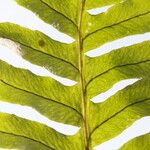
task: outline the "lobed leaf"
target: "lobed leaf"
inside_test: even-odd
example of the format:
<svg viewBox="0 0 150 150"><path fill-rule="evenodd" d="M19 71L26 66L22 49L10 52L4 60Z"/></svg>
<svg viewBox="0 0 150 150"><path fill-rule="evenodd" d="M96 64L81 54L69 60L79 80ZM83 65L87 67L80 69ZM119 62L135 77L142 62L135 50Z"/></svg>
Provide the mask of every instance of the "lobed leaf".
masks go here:
<svg viewBox="0 0 150 150"><path fill-rule="evenodd" d="M136 41L136 37L144 37L144 35L149 35L150 27L150 4L149 0L128 0L124 1L116 0L99 1L85 0L66 0L62 1L58 0L14 0L20 5L31 11L49 26L52 27L61 33L67 34L76 40L72 43L65 44L50 38L50 37L39 31L26 28L10 22L0 23L0 45L5 46L11 49L9 42L12 42L14 46L18 46L16 50L18 57L32 65L45 68L50 73L58 77L70 79L77 82L75 85L66 86L56 79L46 75L41 76L34 73L27 67L17 67L7 61L0 60L0 101L12 104L18 104L21 106L28 106L34 109L41 114L51 120L80 127L80 130L74 136L66 136L45 125L2 112L0 114L0 147L5 148L25 149L34 150L38 149L45 150L51 149L60 150L91 150L97 145L116 136L137 120L145 116L150 116L150 81L149 77L150 71L150 41L149 37ZM110 90L113 86L122 81L122 80L137 79L133 85L129 84L112 95L103 102L94 104L91 100L96 96ZM147 149L149 137L147 136L138 138L126 144L122 149L129 149L130 145L134 149L140 148L141 144L135 144L140 142L144 139L144 145ZM89 10L103 9L111 4L111 7L94 15L90 14ZM132 39L131 43L123 45L124 42L120 43L120 39L126 41ZM99 53L92 56L89 54L92 50ZM113 46L115 42L122 46ZM1 54L6 50L1 48Z"/></svg>

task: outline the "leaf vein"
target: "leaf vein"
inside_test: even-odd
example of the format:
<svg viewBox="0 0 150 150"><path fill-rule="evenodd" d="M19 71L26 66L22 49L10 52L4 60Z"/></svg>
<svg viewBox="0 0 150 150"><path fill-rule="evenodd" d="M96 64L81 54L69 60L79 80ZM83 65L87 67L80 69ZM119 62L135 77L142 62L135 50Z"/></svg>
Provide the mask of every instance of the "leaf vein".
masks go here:
<svg viewBox="0 0 150 150"><path fill-rule="evenodd" d="M83 39L84 40L88 37L92 35L97 32L107 28L111 28L112 27L120 24L128 21L142 16L146 15L150 13L150 11L147 11L147 12L137 15L131 18L129 18L127 19L114 24L103 27L92 32L86 35Z"/></svg>
<svg viewBox="0 0 150 150"><path fill-rule="evenodd" d="M43 145L48 148L54 150L55 150L55 149L51 147L46 144L44 144L44 143L34 139L30 138L26 136L16 134L12 133L4 132L5 131L0 131L1 133L15 136L20 137L22 137L33 141Z"/></svg>
<svg viewBox="0 0 150 150"><path fill-rule="evenodd" d="M32 94L36 96L40 97L49 101L51 101L56 103L62 105L71 109L77 113L82 117L81 113L79 111L72 107L67 105L54 100L43 96L37 94L30 91L28 91L24 89L19 88L6 82L1 79L0 80L1 82L9 86L18 90L20 90L30 94Z"/></svg>
<svg viewBox="0 0 150 150"><path fill-rule="evenodd" d="M111 119L118 115L118 114L122 112L129 107L130 107L139 103L146 102L144 101L149 101L150 99L150 98L146 98L146 99L141 100L126 106L127 107L122 108L121 110L117 112L113 115L104 121L100 124L95 127L92 131L90 135L90 136L101 126L107 122Z"/></svg>
<svg viewBox="0 0 150 150"><path fill-rule="evenodd" d="M100 74L99 74L93 78L89 80L87 84L86 85L86 89L88 87L90 83L99 77L103 75L116 68L128 66L133 65L137 65L143 63L149 62L150 60L149 59L147 60L142 61L129 64L120 65L113 67L109 69L104 72L103 72Z"/></svg>
<svg viewBox="0 0 150 150"><path fill-rule="evenodd" d="M42 0L40 0L41 2L51 9L57 13L61 15L72 23L77 29L78 31L78 27L73 20L72 20L68 17L62 13L53 8L48 4Z"/></svg>
<svg viewBox="0 0 150 150"><path fill-rule="evenodd" d="M60 60L66 63L71 65L73 67L79 72L79 69L74 65L70 62L67 61L63 59L50 54L44 52L39 50L40 49L36 49L23 43L13 39L3 36L4 37L0 36L3 38L6 38L15 42L19 43L19 44L31 49L33 49L33 50L45 55L48 55L46 56L52 57L56 59Z"/></svg>

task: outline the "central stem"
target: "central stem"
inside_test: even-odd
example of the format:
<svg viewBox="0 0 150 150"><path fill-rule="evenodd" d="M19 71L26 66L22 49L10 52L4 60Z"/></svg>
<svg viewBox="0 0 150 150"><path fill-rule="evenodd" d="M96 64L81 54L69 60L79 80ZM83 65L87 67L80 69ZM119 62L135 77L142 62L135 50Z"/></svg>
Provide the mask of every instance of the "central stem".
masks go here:
<svg viewBox="0 0 150 150"><path fill-rule="evenodd" d="M88 106L89 104L86 97L85 79L84 74L85 70L84 63L84 59L83 42L83 36L82 38L83 33L82 24L83 20L84 8L85 4L85 0L82 1L84 2L80 2L80 9L78 24L78 42L79 58L79 62L80 78L81 91L82 97L82 113L84 121L83 122L83 131L85 147L85 150L90 150L89 138L89 134L88 119L88 108L89 108Z"/></svg>

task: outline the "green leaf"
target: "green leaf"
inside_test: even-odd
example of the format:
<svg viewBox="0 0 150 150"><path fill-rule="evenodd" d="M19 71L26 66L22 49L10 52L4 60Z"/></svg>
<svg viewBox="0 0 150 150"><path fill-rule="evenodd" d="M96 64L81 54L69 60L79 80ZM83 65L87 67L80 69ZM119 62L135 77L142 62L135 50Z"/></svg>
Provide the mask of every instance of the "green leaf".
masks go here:
<svg viewBox="0 0 150 150"><path fill-rule="evenodd" d="M33 31L23 27L19 26L15 24L9 23L1 23L0 26L0 36L14 41L24 46L34 49L35 51L39 51L56 58L58 59L65 60L68 62L69 62L76 66L78 65L77 59L76 58L78 55L77 51L74 50L76 46L74 45L75 43L70 44L66 44L55 41L49 38L45 35L42 33L38 31ZM41 40L43 44L41 46ZM57 48L57 52L56 50ZM66 55L67 54L69 55Z"/></svg>
<svg viewBox="0 0 150 150"><path fill-rule="evenodd" d="M43 97L44 98L50 99L50 100L65 104L66 105L72 107L77 110L80 110L80 105L78 102L79 97L80 99L79 86L78 84L74 86L70 87L64 86L55 80L48 77L41 77L37 76L26 70L18 69L2 61L0 61L0 70L1 70L0 74L0 78L2 81L22 90L24 90ZM72 97L73 94L77 95L74 97ZM69 100L71 99L72 101Z"/></svg>
<svg viewBox="0 0 150 150"><path fill-rule="evenodd" d="M56 101L44 97L26 90L16 87L13 85L7 83L2 80L0 80L0 90L1 88L0 95L1 101L8 102L12 103L17 104L17 103L25 106L29 106L34 108L42 114L52 120L54 120L60 122L66 123L79 126L81 125L82 117L80 113L75 109L73 108ZM11 92L11 96L10 94ZM66 115L67 114L69 115Z"/></svg>
<svg viewBox="0 0 150 150"><path fill-rule="evenodd" d="M150 12L149 9L150 5L149 0L143 0L143 2L142 4L140 0L130 0L120 3L118 3L111 8L109 10L107 13L103 13L99 15L94 16L90 15L87 14L87 15L84 22L83 27L86 28L85 35L86 37L94 33L98 32L103 29L107 28L112 27L117 24L119 24L123 22L126 22L134 18L138 18L139 17L147 14Z"/></svg>
<svg viewBox="0 0 150 150"><path fill-rule="evenodd" d="M12 137L13 136L19 137L25 140L25 139L31 142L35 142L33 144L35 147L35 143L40 145L42 148L45 147L48 149L57 149L61 150L62 146L66 149L71 149L71 148L75 150L76 147L80 149L82 149L82 146L80 142L79 144L77 138L82 139L78 133L76 136L77 137L68 137L63 135L59 133L57 133L53 130L43 125L36 123L32 121L28 121L24 119L19 118L13 115L9 115L4 113L0 113L0 118L3 123L0 124L0 131L3 135L4 137L4 134L10 135L8 138L4 139L1 141L2 145L5 145L5 147L10 147L6 142L7 139L10 142L9 138L10 140ZM28 143L23 143L22 147L28 148L26 147L30 144ZM18 148L19 144L18 141L17 141L16 145ZM13 142L12 144L11 148L12 146L13 148ZM50 136L47 135L49 134Z"/></svg>
<svg viewBox="0 0 150 150"><path fill-rule="evenodd" d="M121 81L122 80L133 78L139 78L147 76L149 76L150 70L150 59L141 60L133 63L128 63L124 65L123 64L117 65L111 64L115 66L101 73L95 77L90 80L87 85L88 93L87 93L89 98L91 98L99 94L100 93L107 91L110 88L117 82ZM146 54L145 52L143 56ZM146 56L150 56L150 55L146 55ZM131 57L134 58L134 57L135 56ZM132 51L131 54L132 56ZM130 50L132 50L131 48ZM111 75L111 79L110 77ZM140 60L140 57L139 58ZM120 60L121 62L121 59Z"/></svg>
<svg viewBox="0 0 150 150"><path fill-rule="evenodd" d="M1 138L0 143L1 147L11 149L21 149L23 148L35 150L39 149L44 150L53 150L53 148L49 148L51 147L44 145L46 144L40 143L38 142L33 139L30 139L26 137L18 135L12 134L13 133L0 132L0 140ZM26 146L23 146L24 145Z"/></svg>
<svg viewBox="0 0 150 150"><path fill-rule="evenodd" d="M137 120L145 116L150 116L150 37L138 43L113 49L112 43L117 40L140 35L145 35L150 32L150 0L128 0L124 1L116 0L103 0L99 1L85 0L31 0L16 0L17 4L32 12L44 22L48 25L53 27L60 32L70 36L76 40L73 43L67 44L52 39L40 31L32 30L11 22L0 22L0 103L4 102L12 104L18 104L18 107L27 106L34 109L39 113L50 120L72 126L79 127L78 132L73 135L63 134L48 126L25 118L21 118L18 114L12 115L8 112L0 111L0 148L39 150L92 150L95 146L104 142L116 136L133 124ZM104 101L99 103L95 103L91 100L96 96L110 90L116 84L127 79L137 79L137 82L122 89ZM126 144L122 149L129 149L130 146L133 149L148 147L149 135L137 138ZM42 75L34 73L29 67L35 68L44 68L48 73L58 77L62 80L69 79L77 84L72 85L65 85L57 79L42 72ZM15 65L2 53L9 49L19 59L21 63L27 62L28 66L24 67ZM87 52L107 45L108 43L112 49L102 55L94 56L87 55ZM112 6L104 12L94 15L90 14L89 10L99 8L103 8L106 6Z"/></svg>
<svg viewBox="0 0 150 150"><path fill-rule="evenodd" d="M31 0L33 1L27 0L23 0L25 1L20 0L16 0L18 3L19 4L27 8L28 9L32 10L34 13L38 14L40 18L44 20L46 22L53 25L53 26L59 30L72 36L75 37L77 29L78 28L77 26L78 6L77 8L78 4L79 1L75 0L71 0L71 1L66 0L61 3L61 6L59 0L55 1L47 0ZM65 9L69 6L66 5L70 5L72 6L68 8L70 9ZM67 27L66 25L67 23Z"/></svg>
<svg viewBox="0 0 150 150"><path fill-rule="evenodd" d="M119 149L121 150L128 150L129 149L134 150L141 149L139 150L144 150L149 149L150 145L150 135L148 132L148 134L137 137L134 139L128 142L127 144L123 145L124 146Z"/></svg>
<svg viewBox="0 0 150 150"><path fill-rule="evenodd" d="M130 86L123 91L118 92L118 93L105 102L101 104L94 104L91 108L91 112L90 116L92 121L91 123L92 141L93 145L95 145L99 144L116 136L128 127L137 120L145 116L149 116L150 114L149 107L150 109L150 92L148 87L150 86L150 82L149 78L144 80L138 81L137 83L132 86ZM100 112L105 115L100 115L99 110L101 110ZM108 111L107 107L108 108L110 109Z"/></svg>

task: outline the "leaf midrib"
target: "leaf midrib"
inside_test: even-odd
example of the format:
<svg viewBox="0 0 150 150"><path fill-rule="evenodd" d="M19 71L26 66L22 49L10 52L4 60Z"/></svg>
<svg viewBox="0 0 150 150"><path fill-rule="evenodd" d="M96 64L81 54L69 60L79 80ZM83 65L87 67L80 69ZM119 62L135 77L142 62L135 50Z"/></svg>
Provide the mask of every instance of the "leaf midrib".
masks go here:
<svg viewBox="0 0 150 150"><path fill-rule="evenodd" d="M86 90L85 85L86 87L85 78L85 63L84 59L85 57L83 47L83 28L82 23L83 25L83 19L85 11L85 6L86 0L82 0L84 1L80 2L79 10L80 10L79 16L78 25L79 30L77 40L78 41L77 44L77 48L79 52L79 62L80 78L81 94L81 104L83 120L83 129L84 143L85 147L83 148L86 150L91 150L91 146L89 140L89 134L90 136L89 129L89 101L87 99Z"/></svg>

